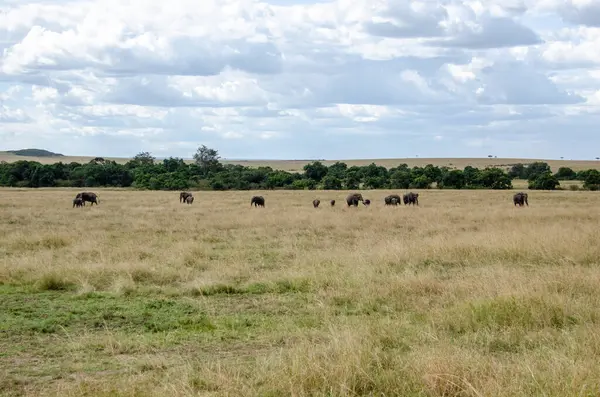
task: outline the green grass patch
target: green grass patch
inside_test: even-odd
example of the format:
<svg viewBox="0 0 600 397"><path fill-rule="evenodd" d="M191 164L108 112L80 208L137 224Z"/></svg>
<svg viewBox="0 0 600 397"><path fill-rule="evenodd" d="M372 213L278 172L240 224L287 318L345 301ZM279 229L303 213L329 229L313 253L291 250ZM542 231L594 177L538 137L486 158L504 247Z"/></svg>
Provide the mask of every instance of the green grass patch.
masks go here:
<svg viewBox="0 0 600 397"><path fill-rule="evenodd" d="M453 314L448 315L446 325L448 330L453 333L460 334L468 332L491 331L497 331L509 329L520 329L526 331L533 331L546 328L557 329L563 329L577 324L581 321L576 314L570 312L568 307L539 298L511 297L501 297L469 303L457 308Z"/></svg>
<svg viewBox="0 0 600 397"><path fill-rule="evenodd" d="M34 295L26 294L2 294L3 310L0 314L0 331L9 335L21 335L25 333L55 333L63 329L69 331L102 329L103 328L123 330L134 333L158 332L178 329L200 331L210 331L215 328L207 314L200 309L193 303L155 297L122 296L94 293L81 296L68 293L43 292Z"/></svg>

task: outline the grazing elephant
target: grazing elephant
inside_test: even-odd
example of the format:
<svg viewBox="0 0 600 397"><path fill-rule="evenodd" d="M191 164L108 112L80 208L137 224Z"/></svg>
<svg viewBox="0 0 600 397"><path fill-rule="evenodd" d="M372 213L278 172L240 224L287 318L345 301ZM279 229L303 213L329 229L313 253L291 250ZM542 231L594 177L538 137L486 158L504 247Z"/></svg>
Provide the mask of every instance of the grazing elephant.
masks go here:
<svg viewBox="0 0 600 397"><path fill-rule="evenodd" d="M187 198L192 196L192 193L190 192L180 192L180 203L185 203Z"/></svg>
<svg viewBox="0 0 600 397"><path fill-rule="evenodd" d="M370 199L365 199L363 203L365 206L369 206L371 202Z"/></svg>
<svg viewBox="0 0 600 397"><path fill-rule="evenodd" d="M264 207L265 205L265 199L261 196L253 196L251 200L251 206L254 205L255 207L258 206Z"/></svg>
<svg viewBox="0 0 600 397"><path fill-rule="evenodd" d="M409 192L409 193L404 195L403 197L403 201L405 205L411 205L411 204L415 205L419 205L418 200L419 193L415 193Z"/></svg>
<svg viewBox="0 0 600 397"><path fill-rule="evenodd" d="M401 199L399 195L397 195L393 194L395 195L390 195L384 198L385 204L386 205L392 205L396 206L401 203Z"/></svg>
<svg viewBox="0 0 600 397"><path fill-rule="evenodd" d="M335 200L331 200L330 203L330 204L332 207L335 206L336 201Z"/></svg>
<svg viewBox="0 0 600 397"><path fill-rule="evenodd" d="M348 207L353 206L357 207L359 202L360 201L364 203L364 201L361 193L354 193L349 195L348 195L346 199Z"/></svg>
<svg viewBox="0 0 600 397"><path fill-rule="evenodd" d="M82 198L80 197L75 197L77 198L73 199L73 208L76 207L82 207L84 206L84 202Z"/></svg>
<svg viewBox="0 0 600 397"><path fill-rule="evenodd" d="M412 203L417 205L418 207L419 203L419 193L416 193L412 195L412 199L411 201Z"/></svg>
<svg viewBox="0 0 600 397"><path fill-rule="evenodd" d="M516 193L513 197L513 202L516 207L516 205L523 206L525 203L528 207L528 195L527 193L519 192L520 193Z"/></svg>
<svg viewBox="0 0 600 397"><path fill-rule="evenodd" d="M314 201L313 199L313 204L314 208L317 208L319 206L320 202L320 200L319 199L315 199Z"/></svg>
<svg viewBox="0 0 600 397"><path fill-rule="evenodd" d="M91 192L81 192L76 195L76 198L81 198L84 203L84 207L86 201L91 202L91 205L95 204L98 205L98 197L95 193Z"/></svg>
<svg viewBox="0 0 600 397"><path fill-rule="evenodd" d="M193 203L194 199L195 198L191 195L185 198L185 201L186 203L191 205Z"/></svg>

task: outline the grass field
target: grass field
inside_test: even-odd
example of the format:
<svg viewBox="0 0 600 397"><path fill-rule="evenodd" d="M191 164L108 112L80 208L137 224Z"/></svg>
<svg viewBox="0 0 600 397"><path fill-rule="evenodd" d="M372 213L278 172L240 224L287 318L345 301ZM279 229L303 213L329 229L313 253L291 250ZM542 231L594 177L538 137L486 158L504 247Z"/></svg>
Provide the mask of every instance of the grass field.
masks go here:
<svg viewBox="0 0 600 397"><path fill-rule="evenodd" d="M529 191L529 207L515 208L510 200L515 191L420 191L420 207L383 207L383 198L389 191L363 191L374 203L370 207L346 208L344 192L278 191L260 192L266 199L266 208L250 208L251 192L196 192L194 205L178 204L178 192L143 192L97 189L100 206L71 208L76 189L0 189L0 393L9 396L562 396L600 396L600 298L600 196L597 192ZM317 196L323 205L315 210L310 203ZM326 202L333 198L339 203L333 208Z"/></svg>
<svg viewBox="0 0 600 397"><path fill-rule="evenodd" d="M524 159L490 158L400 158L398 159L373 159L351 160L339 160L351 166L363 166L373 163L389 168L405 163L410 167L432 164L438 166L447 166L451 168L463 169L467 166L472 166L478 168L484 168L488 166L496 166L508 170L512 164L519 163L527 164L536 161L546 161L555 173L559 167L569 167L576 171L591 169L600 169L600 161L586 160L546 160ZM221 160L225 164L238 164L252 167L269 166L273 168L293 172L302 171L304 165L316 160ZM68 163L72 162L85 163L89 162L93 157L72 156L58 157L37 157L19 156L5 152L0 152L0 161L12 162L20 160L37 161L43 164L50 164L58 162ZM128 162L129 158L117 158L105 157L105 159L123 163ZM323 160L322 163L329 166L338 160ZM192 163L189 159L185 162Z"/></svg>

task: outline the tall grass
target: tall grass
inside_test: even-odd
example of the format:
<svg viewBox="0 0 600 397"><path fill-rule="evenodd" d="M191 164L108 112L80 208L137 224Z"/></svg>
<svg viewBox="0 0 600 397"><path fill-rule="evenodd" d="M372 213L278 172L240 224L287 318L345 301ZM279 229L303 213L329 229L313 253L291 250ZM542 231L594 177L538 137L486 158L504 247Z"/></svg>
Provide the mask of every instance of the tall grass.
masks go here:
<svg viewBox="0 0 600 397"><path fill-rule="evenodd" d="M98 189L100 206L72 208L73 190L48 189L30 190L0 189L0 303L5 310L0 315L1 370L0 391L22 395L121 395L402 396L593 396L600 390L600 339L596 332L600 316L597 287L600 280L600 196L595 192L529 192L529 207L513 207L512 192L480 191L420 191L420 206L384 207L383 200L389 191L367 191L362 194L374 203L369 207L347 208L344 202L347 192L260 192L266 199L266 208L249 207L253 192L196 192L193 205L179 204L178 192L138 192ZM319 209L311 207L314 197L323 201ZM338 205L329 207L328 200L335 198Z"/></svg>

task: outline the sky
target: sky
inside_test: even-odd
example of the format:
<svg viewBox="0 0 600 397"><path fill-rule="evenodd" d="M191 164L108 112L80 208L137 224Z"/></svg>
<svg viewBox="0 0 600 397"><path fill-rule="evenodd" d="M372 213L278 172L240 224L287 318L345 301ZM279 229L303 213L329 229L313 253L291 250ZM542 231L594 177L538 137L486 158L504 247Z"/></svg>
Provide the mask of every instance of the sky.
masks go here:
<svg viewBox="0 0 600 397"><path fill-rule="evenodd" d="M63 0L0 0L0 150L41 148L69 155L129 157L146 150L158 157L191 157L201 144L218 150L223 158L262 159L334 159L432 157L487 157L593 159L600 156L600 0L265 0Z"/></svg>

